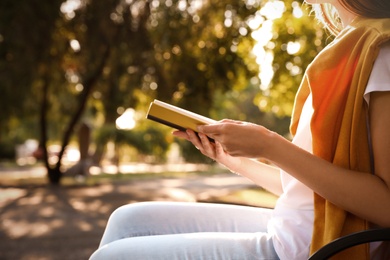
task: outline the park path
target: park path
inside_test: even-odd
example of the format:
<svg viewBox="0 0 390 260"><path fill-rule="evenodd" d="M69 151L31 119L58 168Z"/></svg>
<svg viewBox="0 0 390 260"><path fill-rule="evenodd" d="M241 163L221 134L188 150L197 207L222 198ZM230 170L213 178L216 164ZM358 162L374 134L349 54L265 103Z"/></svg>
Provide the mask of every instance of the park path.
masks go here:
<svg viewBox="0 0 390 260"><path fill-rule="evenodd" d="M241 200L229 195L239 190L248 189L258 189L251 182L239 176L232 174L221 173L210 176L206 175L191 175L179 177L165 177L141 178L128 181L118 181L93 185L77 185L62 187L53 187L41 185L24 185L15 187L0 185L0 260L10 260L18 259L23 260L88 259L89 255L96 249L102 234L109 215L116 208L122 205L142 201L160 200L195 202L218 202L227 203L261 205L261 201L250 202Z"/></svg>

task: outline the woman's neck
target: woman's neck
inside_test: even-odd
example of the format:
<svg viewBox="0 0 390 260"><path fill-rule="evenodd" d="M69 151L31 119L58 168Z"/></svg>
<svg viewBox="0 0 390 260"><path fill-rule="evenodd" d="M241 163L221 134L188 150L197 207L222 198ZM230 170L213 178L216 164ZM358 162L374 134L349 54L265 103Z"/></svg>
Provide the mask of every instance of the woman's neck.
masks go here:
<svg viewBox="0 0 390 260"><path fill-rule="evenodd" d="M340 5L339 1L335 1L335 3L333 4L337 10L343 26L344 27L348 26L357 16L357 14L353 13L347 9L341 4Z"/></svg>

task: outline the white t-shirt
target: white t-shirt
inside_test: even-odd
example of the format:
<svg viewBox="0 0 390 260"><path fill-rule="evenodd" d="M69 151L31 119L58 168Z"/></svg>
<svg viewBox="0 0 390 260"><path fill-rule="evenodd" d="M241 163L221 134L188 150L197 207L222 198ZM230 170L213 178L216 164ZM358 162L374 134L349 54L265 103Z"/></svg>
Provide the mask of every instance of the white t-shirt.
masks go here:
<svg viewBox="0 0 390 260"><path fill-rule="evenodd" d="M274 215L268 226L268 232L272 234L274 246L277 253L282 260L286 259L308 259L313 228L314 214L313 191L281 169L281 179L284 193L278 200L274 210ZM366 90L364 98L369 102L369 93L376 91L390 91L390 42L381 48L379 55L375 62ZM301 116L295 136L292 142L303 149L312 153L312 138L310 128L310 122L313 112L311 95L310 94L304 105ZM371 244L371 253L372 256L380 251L377 244Z"/></svg>

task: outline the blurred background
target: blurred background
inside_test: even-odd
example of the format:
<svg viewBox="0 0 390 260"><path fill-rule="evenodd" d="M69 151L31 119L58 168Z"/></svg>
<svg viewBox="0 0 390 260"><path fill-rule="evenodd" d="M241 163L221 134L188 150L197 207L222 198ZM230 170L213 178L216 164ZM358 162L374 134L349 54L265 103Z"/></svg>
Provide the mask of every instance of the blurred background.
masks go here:
<svg viewBox="0 0 390 260"><path fill-rule="evenodd" d="M111 177L96 179L100 176L113 175L119 183L130 180L119 176L128 173L156 173L179 172L182 179L194 171L212 174L223 171L202 155L187 142L173 138L170 128L145 119L148 106L153 99L158 99L218 120L225 118L248 121L263 125L289 138L288 128L295 94L306 67L320 50L331 40L311 14L310 7L300 1L254 0L54 0L48 1L26 0L1 0L0 8L0 174L2 213L2 228L0 239L7 242L3 246L13 248L14 255L1 252L0 259L57 259L49 254L28 254L31 249L17 250L21 244L12 242L29 238L29 227L13 222L22 215L20 199L30 196L33 202L23 201L25 206L38 205L48 197L41 194L56 195L57 202L47 208L46 214L56 220L60 219L58 206L61 201L81 215L80 210L88 212L86 197L79 194L93 194L99 196L109 193L97 190L118 191L112 186L97 186L104 179L106 185L114 185ZM94 228L75 226L77 230L96 230L91 235L95 248L108 214L115 206L112 198L106 201L111 207L105 209ZM77 194L79 202L76 206L70 203L71 194ZM42 212L34 212L36 221L42 220ZM90 246L82 252L85 256L92 252ZM35 205L33 199L38 193L41 197ZM47 230L52 230L54 226L45 226L46 221L41 221ZM32 186L34 176L41 179ZM116 204L129 202L128 196L126 201L116 200ZM191 200L199 201L197 192ZM21 232L13 232L19 225ZM106 205L96 203L95 208ZM157 199L146 197L138 200ZM51 244L45 248L57 248ZM79 259L75 256L68 259Z"/></svg>

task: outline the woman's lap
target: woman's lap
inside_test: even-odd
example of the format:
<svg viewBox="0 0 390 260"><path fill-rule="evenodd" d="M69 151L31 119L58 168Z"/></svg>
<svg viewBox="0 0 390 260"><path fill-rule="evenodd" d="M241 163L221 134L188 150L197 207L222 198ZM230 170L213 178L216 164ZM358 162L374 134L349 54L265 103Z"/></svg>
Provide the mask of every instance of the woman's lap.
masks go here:
<svg viewBox="0 0 390 260"><path fill-rule="evenodd" d="M233 233L216 232L212 233L197 233L136 237L121 239L107 244L100 248L92 255L91 260L102 259L118 260L121 259L141 259L145 260L152 259L180 260L187 259L194 259L198 260L207 259L235 259L239 260L252 259L278 259L273 247L272 240L268 234L264 233Z"/></svg>
<svg viewBox="0 0 390 260"><path fill-rule="evenodd" d="M272 210L259 208L218 204L190 203L164 202L148 202L127 205L119 208L111 215L101 242L100 247L91 258L93 259L118 259L136 259L140 257L144 259L184 259L261 259L262 254L266 255L266 259L277 259L270 236L266 233L268 220L272 217Z"/></svg>

